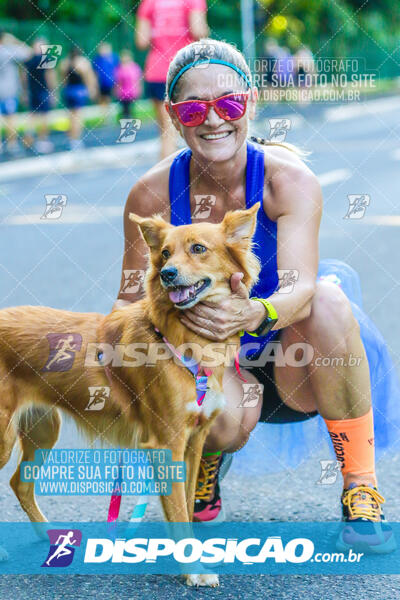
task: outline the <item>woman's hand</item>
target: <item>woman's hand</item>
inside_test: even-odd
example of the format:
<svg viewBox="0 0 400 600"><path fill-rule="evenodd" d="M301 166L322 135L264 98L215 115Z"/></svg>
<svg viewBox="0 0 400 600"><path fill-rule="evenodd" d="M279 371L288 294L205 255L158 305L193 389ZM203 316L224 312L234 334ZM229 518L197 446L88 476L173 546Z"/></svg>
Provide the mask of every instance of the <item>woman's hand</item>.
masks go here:
<svg viewBox="0 0 400 600"><path fill-rule="evenodd" d="M246 286L242 283L243 273L236 272L232 275L230 283L232 292L231 296L223 300L217 305L206 301L200 302L192 308L185 310L180 318L181 322L187 327L202 336L214 341L222 341L231 336L236 334L241 330L254 331L261 323L265 317L265 308L261 303L250 299Z"/></svg>

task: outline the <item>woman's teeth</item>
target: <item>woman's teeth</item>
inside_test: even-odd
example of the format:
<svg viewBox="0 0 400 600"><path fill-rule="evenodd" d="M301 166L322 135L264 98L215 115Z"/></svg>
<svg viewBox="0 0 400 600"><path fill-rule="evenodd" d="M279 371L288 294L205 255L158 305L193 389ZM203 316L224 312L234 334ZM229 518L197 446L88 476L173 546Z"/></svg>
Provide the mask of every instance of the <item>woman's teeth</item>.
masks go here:
<svg viewBox="0 0 400 600"><path fill-rule="evenodd" d="M219 139L227 137L229 134L230 136L231 131L227 132L224 132L212 134L208 134L202 135L203 139L210 140Z"/></svg>

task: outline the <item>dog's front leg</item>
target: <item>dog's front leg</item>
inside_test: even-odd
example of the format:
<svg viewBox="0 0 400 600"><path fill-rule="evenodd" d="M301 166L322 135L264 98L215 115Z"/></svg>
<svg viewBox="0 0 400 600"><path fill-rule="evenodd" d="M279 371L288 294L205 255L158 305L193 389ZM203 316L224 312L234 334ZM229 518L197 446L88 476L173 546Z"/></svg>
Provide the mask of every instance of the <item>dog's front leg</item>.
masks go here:
<svg viewBox="0 0 400 600"><path fill-rule="evenodd" d="M210 427L207 423L207 426L201 428L193 433L189 439L187 448L185 454L185 458L187 470L187 485L186 489L187 509L190 521L193 522L193 517L195 496L195 492L200 463L205 440L209 432ZM204 572L196 574L185 574L185 580L188 586L207 586L214 587L219 586L219 578L217 574Z"/></svg>
<svg viewBox="0 0 400 600"><path fill-rule="evenodd" d="M188 506L186 495L186 482L174 482L172 485L172 493L168 496L161 496L161 501L165 516L169 524L169 529L174 540L178 539L195 536L190 532ZM205 572L198 574L185 574L183 575L187 584L191 586L210 586L214 587L219 585L218 575L210 574ZM178 452L175 447L173 454L173 461L183 461L185 456L183 444ZM202 445L200 438L196 443L196 447L198 447L199 457L201 457ZM184 439L184 435L175 437L175 446L176 444L176 439ZM202 435L202 441L204 445L205 435ZM187 477L191 476L188 471ZM193 493L193 503L194 501L194 491Z"/></svg>
<svg viewBox="0 0 400 600"><path fill-rule="evenodd" d="M184 482L174 482L172 485L172 492L170 496L161 496L161 501L168 524L171 537L176 540L182 539L187 537L191 538L195 537L191 530L191 523L189 523L187 506ZM209 586L214 587L219 585L219 580L218 575L205 572L198 573L183 574L186 584L192 586Z"/></svg>

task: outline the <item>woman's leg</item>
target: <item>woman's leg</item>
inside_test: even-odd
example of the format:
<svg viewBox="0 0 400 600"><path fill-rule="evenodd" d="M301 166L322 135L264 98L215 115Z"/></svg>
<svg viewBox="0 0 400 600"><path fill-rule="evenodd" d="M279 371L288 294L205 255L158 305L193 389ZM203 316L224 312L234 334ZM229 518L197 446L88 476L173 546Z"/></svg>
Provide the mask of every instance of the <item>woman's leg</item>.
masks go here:
<svg viewBox="0 0 400 600"><path fill-rule="evenodd" d="M286 363L283 367L275 365L274 372L276 385L283 402L292 409L302 412L312 412L316 410L326 419L342 419L359 417L367 413L371 405L371 398L368 362L359 332L359 326L352 313L350 303L340 288L329 282L318 282L310 317L283 330L280 339L283 354L290 353L289 363L293 363L293 357L290 348L293 344L303 344L308 355L308 363L303 366L292 366ZM226 408L216 421L206 442L208 448L215 442L222 449L241 447L248 431L256 425L261 408L238 408L243 394L243 386L234 369L229 368L224 377L224 390L227 401ZM256 377L247 371L241 370L249 383L257 382ZM301 350L297 350L294 359L300 364L304 363Z"/></svg>
<svg viewBox="0 0 400 600"><path fill-rule="evenodd" d="M210 521L217 522L223 517L222 505L219 490L219 473L222 462L222 450L229 453L239 450L247 441L251 431L255 427L260 415L262 403L261 397L255 408L243 407L243 383L239 378L234 368L227 368L224 375L223 386L226 403L224 411L216 420L208 436L203 450L197 482L195 495L194 520L204 522ZM254 375L243 369L242 373L249 383L258 383Z"/></svg>
<svg viewBox="0 0 400 600"><path fill-rule="evenodd" d="M368 361L360 335L359 325L353 315L349 301L339 287L329 282L319 282L313 301L310 317L283 330L281 337L282 349L284 355L292 344L306 343L309 354L309 363L304 366L275 366L275 380L279 394L284 402L295 411L310 412L316 410L326 419L335 419L356 418L366 413L371 406L371 394Z"/></svg>
<svg viewBox="0 0 400 600"><path fill-rule="evenodd" d="M293 410L309 413L317 410L325 420L336 450L348 456L340 456L346 486L353 482L375 483L370 380L368 362L357 322L353 315L349 301L339 287L329 282L318 282L310 317L283 330L280 339L285 360L284 366L274 366L274 376L277 389L282 401ZM261 407L249 408L239 406L243 395L243 386L234 369L228 369L224 378L224 389L227 402L226 408L216 421L206 441L205 448L208 452L222 450L232 452L242 447L258 421ZM307 359L302 361L302 350L293 351L294 344L304 344ZM251 373L245 372L244 376L251 383L257 380ZM351 431L351 441L346 430ZM345 437L340 439L340 433Z"/></svg>
<svg viewBox="0 0 400 600"><path fill-rule="evenodd" d="M79 108L70 109L70 125L69 136L71 140L81 140L82 128L81 112Z"/></svg>
<svg viewBox="0 0 400 600"><path fill-rule="evenodd" d="M318 411L324 419L331 437L337 457L341 464L346 489L351 483L376 485L374 461L373 426L373 419L371 407L371 393L368 361L360 335L359 325L353 315L349 301L339 287L329 282L319 282L313 301L310 317L284 330L281 337L282 349L285 355L292 344L307 343L308 353L308 363L301 367L288 365L282 366L275 365L275 381L280 397L290 408L304 412Z"/></svg>
<svg viewBox="0 0 400 600"><path fill-rule="evenodd" d="M243 395L244 393L243 383L240 379L234 367L230 367L225 370L223 382L223 387L226 404L223 412L219 415L214 423L206 440L204 448L205 452L221 451L234 452L243 447L248 440L250 434L258 422L262 406L262 398L255 407L250 407L242 406ZM249 384L253 383L257 384L259 382L252 373L244 369L241 369L242 376L246 379Z"/></svg>
<svg viewBox="0 0 400 600"><path fill-rule="evenodd" d="M393 530L384 521L381 506L385 499L378 493L375 470L373 412L371 405L371 392L368 359L361 339L359 326L352 313L350 303L340 288L328 282L318 282L310 317L284 331L281 338L284 352L292 344L302 340L311 345L310 360L304 367L275 366L275 380L278 391L285 403L293 409L309 412L316 409L325 420L343 476L344 488L341 499L343 518L348 524L340 530L336 543L337 549L341 551L360 546L373 553L390 553L396 548Z"/></svg>
<svg viewBox="0 0 400 600"><path fill-rule="evenodd" d="M121 100L122 108L122 117L126 119L132 118L131 117L131 101L127 100Z"/></svg>
<svg viewBox="0 0 400 600"><path fill-rule="evenodd" d="M379 499L374 492L365 495L365 489L357 487L361 485L376 486L374 458L373 419L371 405L371 393L368 361L360 335L359 325L353 315L349 301L339 287L329 282L318 282L312 305L310 317L283 330L280 338L285 365L274 365L274 376L277 389L282 401L293 410L309 413L317 410L326 422L338 459L341 463L345 490L343 497L352 510L367 511L373 521L380 520ZM242 384L233 369L228 369L224 380L224 390L227 401L226 408L216 421L206 441L205 450L209 453L223 450L233 452L242 447L258 421L261 406L253 409L240 407L243 391ZM245 377L250 383L256 382L254 376L246 371ZM343 502L345 516L351 518L352 512L346 514L346 503ZM358 494L367 499L362 506ZM299 345L304 345L305 357Z"/></svg>

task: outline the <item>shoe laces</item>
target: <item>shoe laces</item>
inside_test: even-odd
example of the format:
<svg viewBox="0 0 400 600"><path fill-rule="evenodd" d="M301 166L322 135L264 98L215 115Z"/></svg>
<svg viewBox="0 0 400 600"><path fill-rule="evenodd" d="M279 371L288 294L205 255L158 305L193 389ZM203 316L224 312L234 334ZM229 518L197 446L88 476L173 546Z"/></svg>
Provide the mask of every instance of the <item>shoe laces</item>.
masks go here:
<svg viewBox="0 0 400 600"><path fill-rule="evenodd" d="M381 514L380 505L386 501L380 493L374 488L365 485L361 485L344 491L344 494L342 500L343 505L347 507L349 512L349 516L351 519L364 518L374 521L381 521Z"/></svg>
<svg viewBox="0 0 400 600"><path fill-rule="evenodd" d="M219 454L218 456L210 460L201 459L200 466L195 495L195 500L210 500L213 491L221 457Z"/></svg>

